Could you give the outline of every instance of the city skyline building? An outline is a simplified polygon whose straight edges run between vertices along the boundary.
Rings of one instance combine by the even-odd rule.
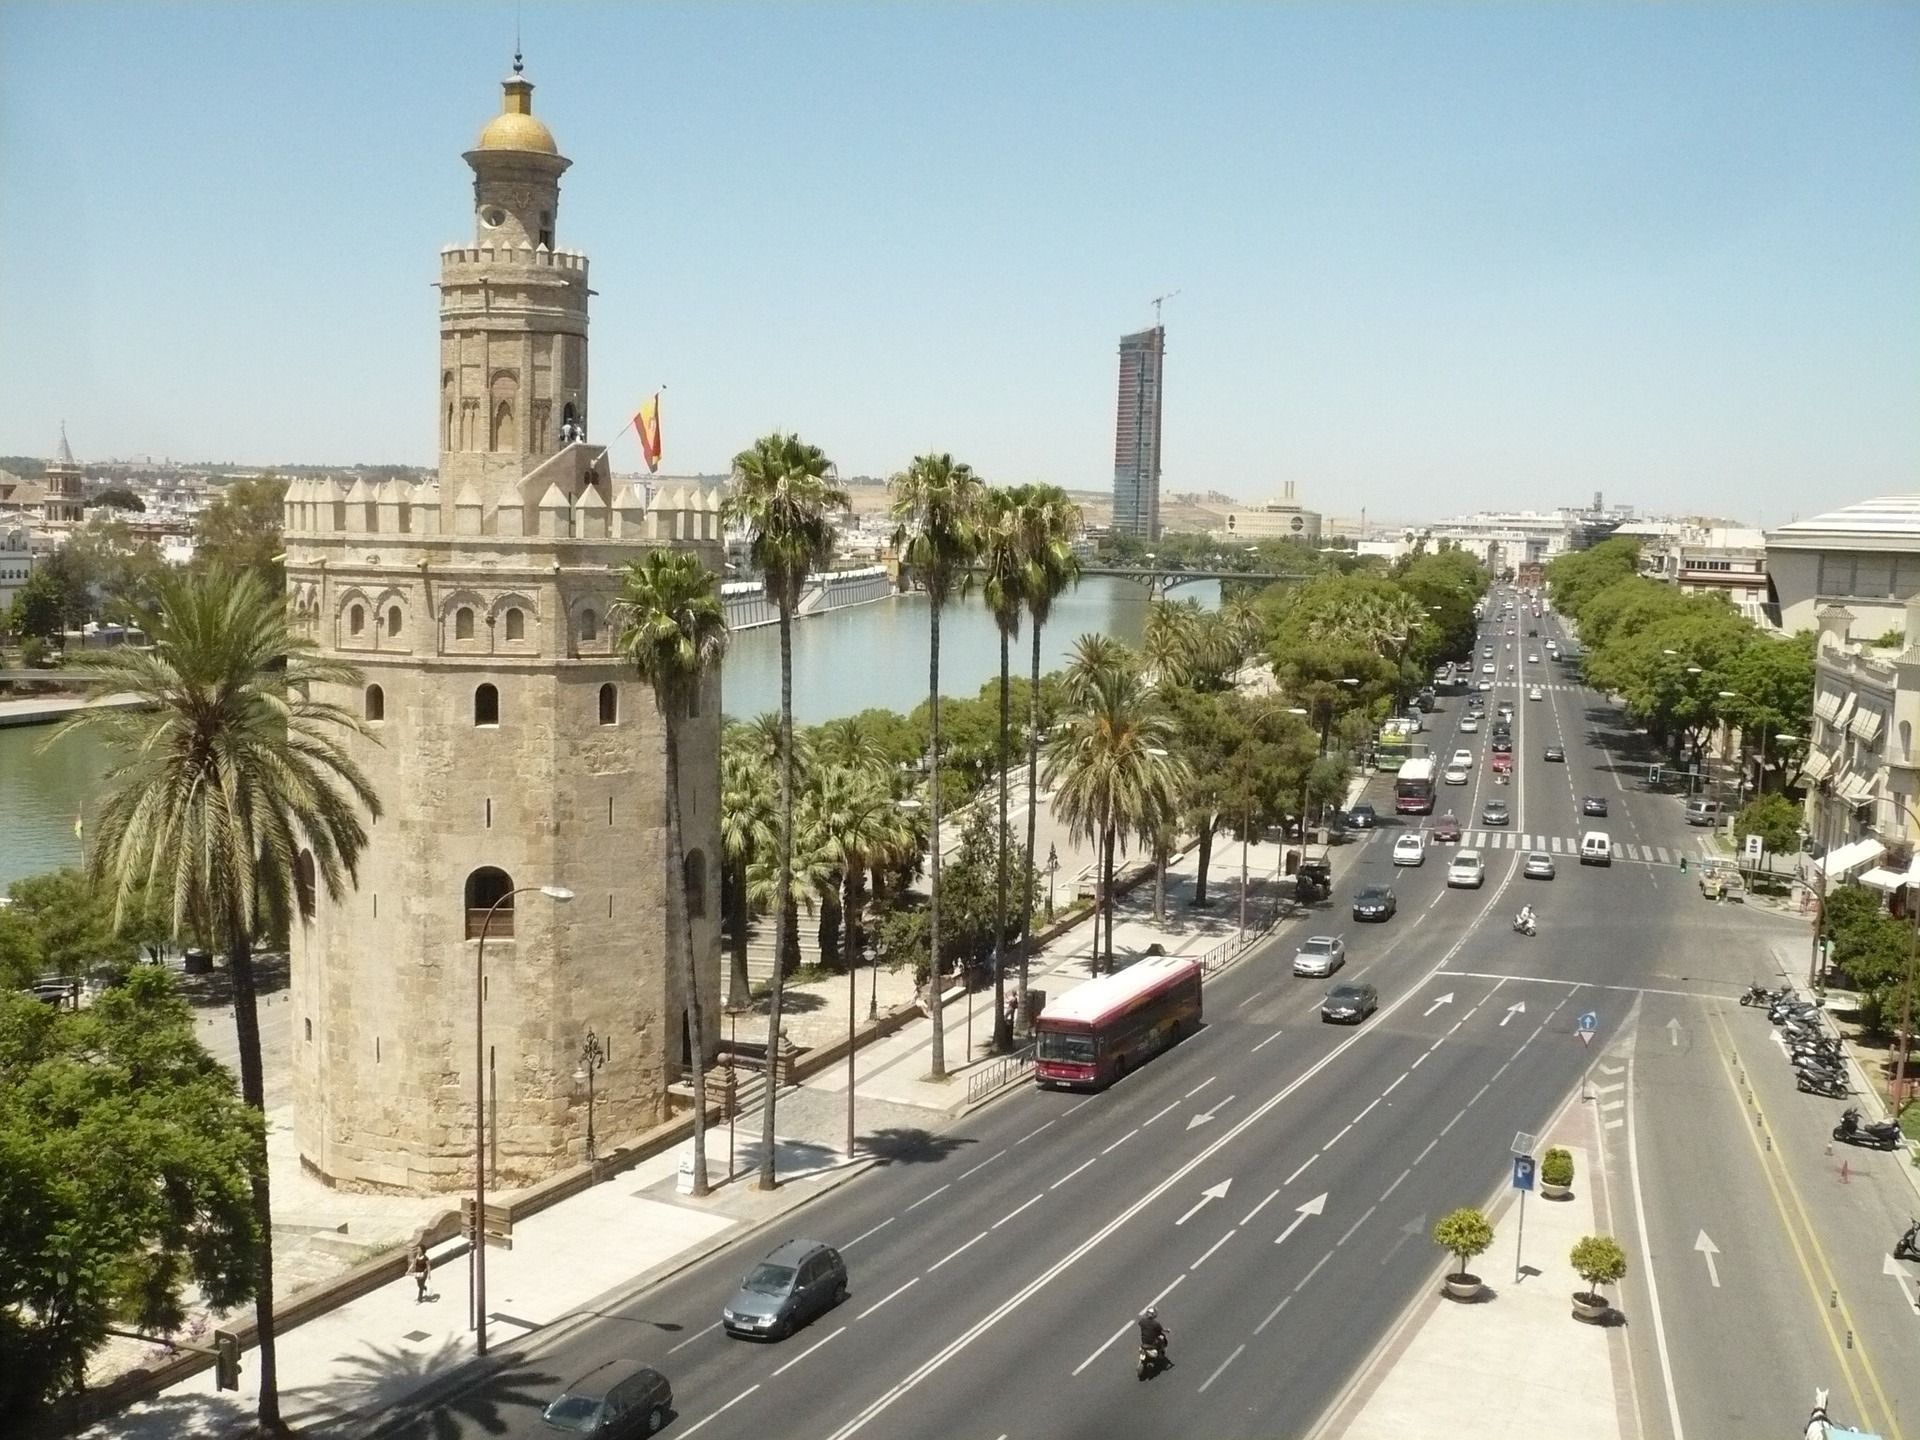
[[[1160,537],[1160,496],[1165,326],[1159,325],[1120,337],[1112,523],[1114,531],[1148,541]]]

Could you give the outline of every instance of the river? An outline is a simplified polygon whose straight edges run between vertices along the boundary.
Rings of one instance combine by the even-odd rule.
[[[793,687],[796,721],[809,725],[876,706],[906,712],[925,699],[929,640],[925,599],[913,594],[806,619],[794,625]],[[71,735],[48,747],[53,725],[0,729],[0,890],[19,877],[79,860],[75,816],[91,816],[109,756],[91,735]],[[1042,638],[1042,670],[1058,668],[1079,635],[1098,631],[1137,644],[1147,616],[1146,591],[1128,580],[1095,576],[1058,600]],[[969,697],[998,672],[998,636],[991,617],[977,596],[948,606],[942,617],[942,692]],[[779,705],[778,627],[767,626],[735,634],[723,671],[723,708],[731,717],[746,718]],[[1212,607],[1218,602],[1218,585],[1203,581],[1174,592]],[[1014,659],[1016,673],[1026,674],[1030,642],[1024,633]]]

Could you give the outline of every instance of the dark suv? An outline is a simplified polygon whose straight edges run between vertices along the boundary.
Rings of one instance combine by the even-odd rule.
[[[627,1437],[652,1435],[664,1426],[672,1410],[671,1385],[658,1371],[631,1361],[613,1361],[603,1364],[566,1388],[542,1413],[542,1419],[553,1429],[594,1437],[598,1440],[623,1440]]]
[[[797,1239],[785,1242],[755,1266],[723,1309],[722,1322],[729,1333],[783,1340],[801,1326],[843,1302],[848,1296],[848,1275],[842,1257],[830,1245]]]

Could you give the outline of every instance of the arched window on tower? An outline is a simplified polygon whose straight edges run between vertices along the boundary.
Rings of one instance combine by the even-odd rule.
[[[474,692],[473,722],[476,727],[493,727],[499,725],[499,698],[497,689],[492,683],[481,683]]]
[[[548,211],[542,211],[540,217],[540,223],[538,244],[550,250],[554,249],[552,213]]]
[[[580,611],[579,634],[580,641],[591,642],[597,641],[598,619],[595,611],[591,608],[587,608]]]
[[[482,867],[470,873],[465,882],[464,935],[469,940],[480,939],[484,927],[489,939],[512,938],[514,934],[513,883],[507,872],[491,867]],[[489,927],[487,917],[491,910],[492,920]]]
[[[297,855],[293,873],[296,914],[304,921],[310,921],[314,914],[316,901],[316,871],[314,858],[309,850],[302,848]]]
[[[706,912],[706,864],[703,852],[696,848],[685,856],[685,892],[688,918],[693,919],[704,919]]]
[[[513,410],[510,402],[502,400],[494,408],[490,448],[496,451],[514,449],[516,445]]]
[[[618,695],[617,686],[610,682],[599,687],[598,704],[599,725],[610,726],[618,723]]]
[[[454,637],[458,640],[469,640],[475,637],[475,617],[472,608],[463,606],[456,610],[454,620]]]
[[[356,603],[349,608],[348,623],[349,634],[353,636],[359,636],[365,628],[365,610],[363,606]]]
[[[509,641],[519,641],[525,638],[524,612],[516,607],[507,609],[505,617],[505,638]]]
[[[396,637],[400,635],[403,623],[402,611],[398,605],[391,605],[387,612],[387,634],[391,637]]]
[[[364,694],[364,719],[370,723],[379,723],[384,721],[384,693],[381,685],[373,684],[366,687]]]

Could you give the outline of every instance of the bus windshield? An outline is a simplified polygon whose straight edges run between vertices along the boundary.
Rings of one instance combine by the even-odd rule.
[[[1093,1036],[1085,1033],[1063,1032],[1043,1029],[1039,1032],[1037,1057],[1041,1060],[1091,1065],[1095,1060],[1096,1048]]]

